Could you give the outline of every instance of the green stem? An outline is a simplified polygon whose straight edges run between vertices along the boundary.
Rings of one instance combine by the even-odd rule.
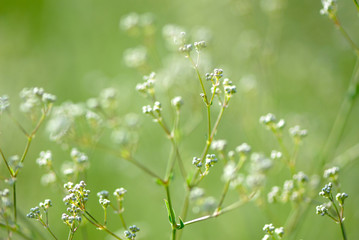
[[[159,180],[162,182],[164,182],[164,180],[158,175],[140,162],[130,155],[125,155],[123,154],[119,151],[108,147],[104,145],[98,144],[82,144],[88,147],[96,148],[100,150],[104,151],[113,155],[117,157],[119,157],[131,163],[137,167],[150,176]]]
[[[201,160],[203,161],[203,160],[207,154],[210,146],[214,138],[214,136],[216,132],[220,122],[223,116],[224,110],[226,109],[228,102],[225,102],[221,109],[214,126],[212,130],[211,134],[208,139],[206,143],[205,147],[201,156]],[[200,181],[196,182],[201,170],[199,169],[198,169],[190,184],[190,189],[197,185],[199,182]]]
[[[108,225],[107,224],[107,210],[105,207],[104,212],[104,226]]]
[[[12,120],[19,128],[24,134],[27,138],[29,135],[25,129],[13,116],[10,111],[7,111],[8,115]]]
[[[72,240],[74,236],[74,232],[75,233],[72,229],[70,229],[68,237],[68,240]]]
[[[184,179],[186,178],[186,174],[181,156],[179,151],[178,146],[175,140],[173,135],[163,120],[161,116],[160,118],[156,119],[159,121],[157,121],[163,129],[170,140],[173,148],[176,154],[178,161],[180,169],[181,174]],[[166,178],[168,178],[174,167],[175,158],[172,163],[170,163],[168,170],[166,173]],[[165,180],[166,181],[169,179]]]
[[[343,219],[333,199],[333,197],[330,198],[330,199],[333,204],[335,210],[337,214],[339,223],[340,225],[341,231],[343,238],[343,240],[347,240],[347,239],[343,223]]]
[[[207,108],[207,114],[208,124],[207,122],[208,126],[208,136],[211,136],[211,108],[210,110],[211,106],[212,105],[208,105]]]
[[[334,22],[334,23],[338,28],[343,36],[347,41],[353,49],[357,56],[359,56],[359,49],[357,45],[354,42],[349,35],[342,26],[337,16],[335,14],[332,18]]]
[[[287,148],[283,142],[283,139],[281,135],[277,133],[274,132],[275,135],[277,139],[278,143],[281,148],[284,155],[285,162],[288,167],[290,170],[292,177],[295,173],[295,165],[291,162],[291,158],[289,152]],[[274,131],[276,131],[275,129]]]
[[[32,134],[27,138],[27,142],[23,153],[21,158],[20,162],[22,165],[27,155],[29,148],[31,144],[33,135]],[[19,172],[19,169],[17,169],[14,175],[14,177],[18,177],[17,176]]]
[[[163,187],[165,187],[166,195],[167,196],[167,200],[169,207],[170,215],[172,219],[172,228],[175,228],[176,226],[176,222],[175,215],[173,209],[172,202],[170,194],[170,192],[168,184],[167,184]]]
[[[125,229],[127,229],[127,225],[126,224],[122,213],[119,213],[119,216],[122,224]]]
[[[123,212],[124,211],[123,204],[122,200],[118,200],[118,208],[117,213],[118,213],[122,224],[125,229],[127,229],[127,226],[124,219]],[[113,206],[112,203],[111,206]],[[114,209],[116,208],[114,207],[113,207]]]
[[[17,224],[17,205],[16,190],[16,181],[14,181],[13,184],[13,208],[14,214],[13,212],[14,216],[14,223]]]
[[[229,189],[230,183],[232,181],[228,180],[230,181],[227,181],[224,187],[221,197],[216,210],[215,212],[219,212],[220,211],[225,198],[227,193]]]
[[[217,217],[223,214],[231,211],[241,206],[249,200],[256,194],[254,193],[252,193],[247,200],[240,200],[226,207],[219,211],[215,211],[213,214],[204,216],[202,217],[191,220],[184,223],[185,226],[188,225],[206,220],[208,219]]]
[[[5,164],[12,178],[14,176],[14,172],[10,166],[9,165],[1,148],[0,149],[0,153]]]
[[[171,239],[174,240],[176,240],[176,229],[174,228],[173,227],[172,232]]]
[[[198,78],[200,82],[201,87],[204,95],[204,100],[206,105],[208,106],[209,104],[205,88],[203,82],[202,78],[197,65],[194,62],[192,58],[188,55],[188,59],[189,59],[192,65],[196,72]]]
[[[47,230],[52,236],[55,240],[57,240],[57,237],[55,235],[48,226],[45,226],[45,227]]]
[[[88,211],[85,211],[86,214],[83,215],[89,222],[101,230],[104,230],[105,231],[112,236],[117,239],[122,240],[124,239],[118,236],[112,232],[105,226],[104,226],[98,222],[95,218],[90,215]],[[92,219],[94,220],[91,220]]]
[[[186,194],[184,199],[184,203],[182,208],[181,215],[182,219],[184,220],[186,219],[189,206],[189,198],[190,192],[199,182],[200,181],[196,182],[198,177],[201,172],[200,168],[199,170],[197,170],[190,183],[187,184],[187,189]],[[204,148],[201,158],[202,159],[205,157],[213,140],[213,139],[223,115],[228,103],[228,101],[222,104],[222,107],[215,123],[211,132]],[[180,231],[178,238],[179,239],[180,239],[182,231]]]

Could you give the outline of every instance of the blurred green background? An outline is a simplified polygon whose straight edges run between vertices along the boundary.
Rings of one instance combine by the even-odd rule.
[[[142,13],[153,13],[155,30],[154,38],[157,57],[149,57],[149,70],[157,72],[172,71],[167,57],[170,53],[162,36],[162,27],[169,23],[183,27],[194,39],[196,29],[205,29],[211,36],[205,54],[200,61],[208,62],[202,73],[211,72],[214,67],[224,68],[225,73],[237,86],[238,92],[225,115],[218,132],[217,139],[227,139],[230,149],[246,141],[254,150],[268,155],[272,149],[279,149],[273,137],[258,122],[259,117],[269,112],[287,120],[289,127],[298,124],[309,131],[299,154],[298,169],[310,174],[323,174],[316,171],[318,155],[328,135],[348,85],[355,62],[355,56],[349,45],[335,28],[327,16],[320,16],[321,2],[310,0],[299,1],[251,0],[142,1],[136,0],[71,1],[37,0],[0,0],[0,95],[7,94],[10,98],[14,114],[25,126],[27,120],[16,108],[20,101],[18,94],[22,88],[38,86],[57,96],[57,104],[67,101],[83,102],[92,97],[96,97],[103,88],[114,87],[119,90],[119,114],[133,112],[141,114],[141,107],[147,103],[135,90],[136,84],[142,81],[143,72],[127,67],[123,59],[124,52],[143,43],[141,36],[130,36],[119,28],[120,19],[131,12]],[[80,149],[89,154],[91,166],[87,175],[87,184],[92,193],[88,208],[101,220],[102,214],[95,192],[106,189],[112,192],[117,187],[125,187],[128,191],[125,201],[125,217],[130,224],[137,224],[141,229],[138,239],[169,239],[170,228],[163,200],[165,196],[163,189],[132,165],[122,160],[94,149]],[[277,226],[283,226],[290,211],[290,205],[269,205],[272,219],[252,202],[221,217],[185,227],[183,239],[259,239],[264,235],[261,229],[265,223],[273,222]],[[44,126],[37,135],[18,180],[18,205],[21,212],[26,214],[29,208],[48,198],[52,199],[54,207],[50,212],[50,224],[60,239],[65,239],[68,232],[60,217],[65,208],[57,189],[42,186],[39,181],[43,171],[36,165],[35,161],[40,151],[50,149],[54,156],[54,165],[59,167],[70,155],[59,146],[49,140]],[[181,147],[188,170],[193,156],[199,155],[205,143],[206,123],[195,123],[205,119],[205,110],[199,97],[200,87],[189,63],[185,62],[189,70],[178,73],[175,87],[159,89],[159,97],[166,107],[173,96],[196,94],[191,98],[185,99],[184,115],[181,120],[185,126],[197,126],[184,137]],[[143,163],[162,175],[165,170],[165,162],[170,151],[170,145],[159,127],[155,126],[147,116],[141,117],[140,143],[136,154]],[[358,179],[359,165],[356,158],[340,170],[340,176],[343,190],[349,194],[346,207],[346,227],[349,239],[359,239]],[[340,239],[339,227],[329,219],[317,216],[313,205],[298,233],[298,239]],[[26,140],[13,123],[5,116],[0,117],[0,145],[7,155],[21,154]],[[344,27],[355,41],[359,43],[358,14],[352,1],[339,1],[338,14]],[[359,139],[359,109],[355,104],[341,142],[331,159],[358,143]],[[220,166],[203,184],[208,195],[219,196],[223,184],[219,179],[222,170]],[[106,234],[89,226],[85,230],[75,235],[75,239],[107,239]],[[272,185],[280,185],[290,174],[282,170],[278,175],[274,170],[269,176],[266,193]],[[183,185],[177,182],[173,190],[175,208],[180,209],[183,198]],[[121,226],[118,218],[110,213],[109,228],[116,230]],[[7,175],[5,167],[1,164],[1,176]],[[0,229],[0,238],[6,237],[6,233]],[[191,114],[190,110],[197,110],[196,114]],[[42,228],[33,222],[35,227]]]

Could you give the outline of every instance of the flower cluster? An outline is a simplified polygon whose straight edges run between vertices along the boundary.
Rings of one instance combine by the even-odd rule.
[[[151,97],[149,98],[154,99],[155,97],[155,91],[154,87],[155,83],[156,75],[153,71],[152,73],[146,76],[144,76],[144,82],[142,83],[138,83],[136,86],[136,90],[142,94],[146,97]]]
[[[133,225],[129,227],[129,230],[126,230],[124,233],[127,239],[132,240],[134,240],[136,237],[136,233],[140,231],[140,229],[135,225]]]
[[[38,220],[43,226],[48,227],[47,220],[47,213],[50,207],[52,207],[52,203],[50,199],[47,199],[43,201],[45,202],[41,202],[38,204],[40,205],[30,209],[30,211],[26,216],[29,218]],[[43,216],[41,212],[41,210],[45,213],[45,216],[46,218],[44,222]]]
[[[340,193],[340,192],[337,193],[335,198],[335,200],[333,196],[334,194],[334,184],[330,182],[329,183],[325,185],[319,193],[319,196],[322,196],[324,198],[329,200],[329,201],[320,205],[316,206],[316,214],[323,216],[327,216],[331,219],[337,223],[340,223],[341,227],[344,220],[344,205],[345,199],[349,198],[348,197],[348,194],[344,192]],[[338,173],[339,169],[335,167],[331,168],[324,171],[324,177],[326,178],[330,178],[335,179],[336,183],[336,186],[339,186],[338,179]],[[334,211],[330,211],[330,208],[333,206]],[[336,206],[339,205],[339,207]]]
[[[263,240],[276,239],[277,236],[277,238],[282,239],[284,234],[284,229],[283,227],[275,228],[273,224],[269,223],[271,224],[265,224],[263,228],[264,233],[265,231],[265,236],[261,239]],[[276,237],[274,237],[275,235]]]
[[[154,121],[158,121],[161,117],[162,107],[161,103],[159,101],[155,101],[153,105],[153,106],[148,105],[144,106],[143,105],[142,112],[145,114],[147,114],[153,117]]]
[[[325,15],[327,15],[331,17],[335,15],[337,10],[337,1],[335,0],[322,0],[322,3],[323,7],[320,11],[320,14]]]
[[[101,206],[105,209],[109,206],[111,202],[108,198],[109,198],[109,192],[105,190],[102,191],[97,193],[97,195],[99,198],[99,202]]]
[[[176,96],[178,97],[174,97],[171,101],[172,106],[178,111],[179,111],[181,107],[184,103],[183,104],[183,100],[181,96]]]
[[[222,139],[218,140],[216,140],[212,141],[211,148],[212,149],[216,151],[223,152],[225,149],[227,145],[227,141]]]
[[[282,190],[280,187],[276,186],[272,187],[271,191],[268,193],[267,198],[269,203],[273,203],[280,202],[285,203],[289,201],[296,202],[294,203],[299,203],[305,200],[306,186],[309,180],[308,176],[304,173],[303,172],[299,172],[295,174],[294,174],[291,180],[286,180],[283,185]]]
[[[52,152],[49,150],[45,151],[41,151],[40,154],[39,158],[37,158],[36,163],[41,167],[48,167],[52,165]]]
[[[68,214],[64,213],[62,214],[62,218],[63,222],[67,225],[72,229],[73,229],[82,222],[82,214],[84,213],[85,209],[85,205],[88,200],[89,195],[91,191],[86,189],[86,185],[84,181],[81,181],[81,182],[75,185],[71,182],[65,183],[64,188],[70,193],[63,198],[63,202],[68,206],[67,209]]]
[[[333,168],[326,169],[324,172],[323,177],[326,179],[335,183],[337,183],[339,176],[339,169],[340,171],[339,167],[331,167]]]
[[[289,132],[290,134],[293,138],[295,142],[299,142],[303,139],[302,138],[306,137],[308,133],[306,129],[301,129],[301,127],[297,125],[289,129]]]
[[[277,120],[274,114],[270,113],[266,114],[268,115],[261,116],[259,122],[266,126],[266,128],[271,130],[276,133],[277,132],[281,130],[285,127],[285,120],[283,119]]]
[[[88,166],[89,162],[88,157],[85,153],[81,152],[76,148],[73,148],[70,154],[72,159],[75,164],[77,169],[79,172],[83,172],[84,170],[84,169],[88,168]]]
[[[26,113],[33,113],[33,112],[37,107],[41,107],[44,103],[45,106],[52,103],[56,101],[56,96],[49,93],[46,93],[43,88],[33,87],[35,88],[24,88],[20,93],[20,97],[21,97],[23,101],[20,106],[21,111],[22,111]]]

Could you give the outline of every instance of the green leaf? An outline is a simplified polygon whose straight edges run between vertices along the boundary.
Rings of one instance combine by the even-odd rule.
[[[178,217],[180,224],[176,226],[178,227],[175,228],[179,229],[183,229],[185,225],[184,224],[183,219],[182,221],[181,217]]]
[[[165,203],[168,213],[169,221],[171,224],[172,226],[173,223],[171,215],[171,212],[169,204],[167,200],[165,199],[164,198]]]

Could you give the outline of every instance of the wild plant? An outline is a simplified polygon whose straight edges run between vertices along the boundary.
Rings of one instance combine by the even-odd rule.
[[[299,150],[308,134],[307,130],[298,125],[287,127],[287,122],[271,113],[259,117],[259,123],[272,133],[278,147],[265,155],[260,149],[253,149],[249,143],[243,142],[230,143],[219,134],[226,114],[231,114],[232,103],[237,94],[236,80],[232,80],[221,67],[209,68],[207,62],[206,48],[211,46],[207,41],[200,39],[192,40],[181,27],[173,25],[164,26],[163,32],[169,48],[176,49],[171,55],[180,67],[172,72],[173,81],[180,79],[185,75],[197,79],[163,93],[166,85],[177,86],[175,82],[161,82],[162,63],[159,59],[155,44],[155,30],[154,17],[150,14],[140,15],[133,12],[121,20],[120,27],[131,36],[143,36],[143,45],[125,51],[124,60],[128,67],[135,69],[145,77],[136,86],[136,91],[147,101],[142,107],[143,118],[135,113],[119,114],[119,91],[113,87],[100,91],[99,96],[80,103],[65,102],[54,106],[56,97],[40,88],[25,88],[20,94],[22,101],[19,108],[33,124],[30,131],[13,115],[8,96],[0,96],[0,114],[8,116],[24,135],[27,140],[22,154],[8,157],[5,151],[0,146],[0,153],[7,171],[7,176],[2,178],[2,185],[7,187],[0,191],[1,201],[0,211],[1,215],[0,227],[5,229],[7,239],[60,239],[59,234],[52,230],[53,223],[49,222],[50,209],[59,208],[66,209],[60,217],[68,232],[67,239],[75,239],[80,229],[85,229],[90,225],[115,239],[133,239],[141,238],[142,231],[139,218],[136,226],[125,217],[125,195],[134,189],[116,188],[111,195],[106,189],[97,193],[99,207],[104,212],[101,218],[92,213],[88,203],[96,198],[87,184],[87,173],[92,161],[87,153],[91,150],[98,151],[126,161],[152,179],[163,189],[163,205],[168,217],[168,234],[171,240],[181,239],[183,231],[195,224],[215,218],[248,204],[256,204],[264,213],[275,204],[290,205],[291,210],[286,219],[278,219],[269,214],[267,218],[274,222],[263,225],[264,239],[296,239],[307,213],[317,203],[318,191],[324,180],[328,182],[318,194],[329,201],[316,206],[316,214],[328,217],[339,224],[343,240],[348,238],[344,226],[344,204],[349,195],[341,191],[339,180],[339,167],[324,168],[338,164],[345,165],[344,161],[333,161],[335,151],[343,136],[344,129],[358,95],[359,83],[359,65],[357,61],[347,92],[327,140],[318,157],[319,167],[315,173],[325,172],[323,176],[308,175],[298,168]],[[52,201],[47,199],[30,209],[26,219],[18,221],[19,209],[17,198],[17,180],[27,158],[31,144],[46,119],[50,139],[68,152],[70,161],[63,162],[61,168],[55,168],[53,152],[47,149],[40,152],[36,162],[43,173],[41,184],[58,190],[65,206],[53,206]],[[161,161],[165,170],[163,174],[158,174],[158,169],[147,165],[145,159],[140,159],[138,155],[142,120],[151,120],[162,133],[171,147],[165,160]],[[201,116],[193,128],[205,125],[200,149],[193,151],[185,149],[185,126],[191,119],[182,122],[189,110]],[[359,57],[359,49],[341,24],[337,15],[337,4],[335,0],[322,0],[323,8],[320,13],[329,17]],[[205,182],[216,179],[217,183],[214,187],[221,189],[218,196],[208,196]],[[271,185],[271,178],[280,171],[288,177],[285,181]],[[30,220],[35,220],[47,231],[46,236],[31,225]],[[117,215],[119,224],[114,227],[109,222],[111,212]],[[191,105],[191,101],[202,105],[198,111]],[[184,198],[179,200],[172,195],[179,192]],[[161,69],[158,75],[153,70],[157,68]],[[355,4],[359,12],[359,4],[354,0]],[[218,171],[223,172],[219,178]]]

